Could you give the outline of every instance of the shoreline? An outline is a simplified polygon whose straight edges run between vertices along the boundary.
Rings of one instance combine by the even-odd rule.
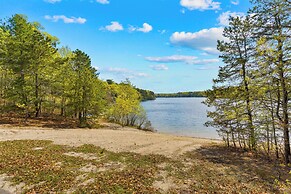
[[[139,130],[131,127],[119,127],[115,124],[108,123],[102,128],[95,129],[83,128],[74,128],[70,129],[54,128],[30,127],[31,126],[18,127],[6,125],[0,125],[0,141],[19,140],[51,140],[56,144],[74,146],[79,146],[85,144],[92,144],[111,151],[118,152],[133,152],[143,154],[160,154],[169,157],[176,157],[189,151],[198,149],[203,146],[214,144],[220,144],[222,140],[195,137],[183,136],[159,132],[152,132]]]
[[[186,137],[197,139],[214,140],[212,141],[222,141],[221,139],[217,138],[210,138],[202,137],[187,135],[182,135],[173,133],[161,132],[157,130],[158,131],[152,133],[157,133],[167,135],[171,135],[180,137],[184,137],[188,138]]]
[[[67,130],[65,129],[72,130],[76,129],[89,130],[93,129],[97,130],[102,129],[121,130],[137,131],[153,133],[158,134],[166,135],[170,135],[180,137],[190,138],[199,139],[212,140],[216,141],[221,141],[223,140],[219,138],[203,137],[196,136],[186,135],[175,133],[160,131],[158,130],[160,129],[154,129],[154,131],[150,131],[134,128],[136,127],[128,126],[121,126],[121,125],[117,123],[105,122],[101,122],[100,125],[102,127],[98,128],[85,128],[75,127],[71,128],[71,127],[66,128],[56,127],[33,126],[27,125],[21,125],[17,126],[9,124],[0,124],[0,129],[2,128],[26,129],[45,130]]]

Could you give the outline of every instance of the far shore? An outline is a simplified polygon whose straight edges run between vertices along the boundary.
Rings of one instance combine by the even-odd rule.
[[[111,151],[118,152],[131,152],[143,154],[160,154],[169,157],[173,157],[178,156],[186,152],[197,149],[203,146],[214,144],[220,144],[221,140],[203,138],[189,137],[156,132],[147,132],[128,127],[122,127],[116,124],[109,123],[105,123],[102,128],[96,129],[73,128],[71,129],[51,128],[33,127],[28,126],[26,127],[19,127],[7,125],[0,125],[0,141],[15,140],[50,140],[57,144],[73,146],[79,146],[85,144],[92,144]]]

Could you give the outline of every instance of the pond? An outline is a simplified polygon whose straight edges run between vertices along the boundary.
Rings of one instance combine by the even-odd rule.
[[[219,139],[218,135],[215,128],[211,127],[207,127],[203,124],[210,120],[207,116],[207,110],[212,110],[202,103],[206,98],[157,98],[156,100],[150,101],[142,102],[142,106],[143,106],[147,113],[148,118],[151,122],[153,127],[159,132],[185,136],[197,137],[208,138]]]

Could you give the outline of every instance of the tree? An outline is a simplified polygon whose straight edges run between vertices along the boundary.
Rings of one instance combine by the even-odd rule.
[[[110,100],[109,111],[107,112],[107,116],[110,121],[116,122],[124,126],[134,126],[140,129],[153,131],[150,122],[147,120],[146,113],[143,108],[140,104],[142,98],[140,92],[133,86],[129,80],[124,81],[119,84],[113,83],[108,84]]]
[[[25,112],[25,118],[32,117],[47,116],[52,117],[61,115],[63,117],[70,117],[78,120],[81,127],[85,127],[96,118],[105,112],[107,106],[111,105],[112,115],[120,117],[118,121],[126,125],[137,125],[141,128],[145,122],[146,124],[145,113],[140,104],[141,97],[138,91],[133,87],[129,81],[117,84],[110,80],[106,82],[99,79],[97,70],[92,66],[90,57],[84,52],[78,49],[73,52],[67,47],[56,48],[59,42],[57,38],[45,32],[39,23],[35,22],[29,22],[27,18],[23,15],[17,14],[4,21],[1,21],[0,30],[0,109],[22,114]],[[150,91],[141,90],[145,91],[145,95],[154,95]]]
[[[5,98],[4,96],[6,92],[6,90],[8,86],[8,78],[7,74],[8,72],[6,68],[4,66],[4,60],[7,56],[7,50],[6,43],[8,40],[8,38],[9,34],[1,28],[0,29],[0,105],[4,104],[5,103],[4,98]]]
[[[290,158],[291,154],[290,149],[289,122],[289,113],[288,109],[290,88],[288,88],[288,84],[290,84],[290,36],[291,38],[290,29],[290,2],[286,0],[252,0],[255,6],[250,12],[253,14],[253,18],[257,21],[257,25],[255,29],[255,35],[260,42],[257,55],[262,57],[267,60],[270,65],[274,65],[273,71],[269,72],[278,80],[278,87],[279,91],[278,96],[278,105],[277,117],[280,121],[284,136],[284,153],[285,163],[290,163]],[[266,46],[268,49],[267,53],[265,50]],[[264,44],[264,47],[260,46]]]
[[[134,88],[129,81],[125,81],[127,82],[123,82],[120,84],[115,84],[111,85],[110,84],[113,95],[115,92],[116,96],[116,97],[109,111],[109,117],[119,123],[125,126],[130,124],[130,117],[134,116],[134,115],[139,113],[140,107],[140,95],[138,91],[134,89]]]
[[[93,113],[93,112],[98,113],[100,112],[100,107],[97,107],[99,103],[103,98],[104,93],[101,92],[103,88],[102,83],[98,79],[97,70],[91,66],[91,60],[89,56],[84,52],[77,49],[77,50],[73,52],[72,64],[72,68],[75,74],[71,77],[72,83],[72,99],[71,97],[72,104],[75,110],[75,114],[79,119],[80,126],[86,125],[87,117]]]
[[[251,78],[251,65],[250,61],[252,49],[253,45],[251,43],[252,39],[251,32],[251,25],[249,17],[244,18],[234,17],[230,17],[230,25],[224,29],[223,37],[227,37],[228,41],[218,41],[218,50],[222,53],[220,57],[226,65],[219,70],[218,79],[213,81],[217,84],[223,84],[231,82],[241,91],[234,97],[238,102],[242,100],[245,104],[245,109],[241,110],[247,114],[247,128],[249,135],[249,145],[250,149],[256,149],[256,138],[255,131],[253,123],[253,116],[251,102],[252,100],[250,84]]]
[[[11,87],[10,94],[7,95],[20,107],[24,107],[26,111],[26,117],[28,117],[30,108],[34,105],[35,109],[35,116],[38,117],[40,113],[41,109],[42,96],[41,92],[42,86],[45,81],[47,72],[46,71],[47,64],[53,62],[51,60],[53,55],[56,51],[55,47],[56,45],[56,39],[47,33],[41,31],[41,26],[37,23],[28,22],[27,17],[17,14],[7,20],[7,23],[2,23],[2,29],[9,34],[8,38],[6,40],[7,53],[3,60],[4,68],[10,70],[16,75]]]
[[[28,71],[30,56],[30,49],[33,45],[32,44],[31,37],[33,33],[33,26],[28,22],[26,17],[16,14],[6,22],[8,23],[2,23],[1,27],[5,32],[10,33],[6,43],[7,54],[3,61],[5,69],[9,69],[16,75],[14,81],[13,79],[12,87],[8,96],[13,100],[17,106],[25,107],[26,111],[26,117],[28,117],[28,111],[29,101],[28,97],[29,89],[26,82],[26,76]]]
[[[222,53],[221,57],[226,66],[220,67],[218,78],[214,80],[215,85],[212,90],[207,92],[207,99],[205,103],[210,106],[215,106],[216,110],[208,114],[214,119],[209,124],[219,128],[219,131],[226,140],[229,146],[231,139],[234,146],[241,143],[245,144],[247,138],[250,150],[263,147],[269,156],[274,144],[276,157],[279,158],[280,141],[283,140],[284,150],[283,154],[285,163],[290,163],[290,143],[289,124],[291,79],[290,68],[290,39],[290,2],[283,0],[253,0],[254,8],[250,10],[250,14],[244,18],[230,18],[230,26],[225,28],[224,35],[229,41],[218,41],[218,49]],[[283,133],[283,137],[279,136]]]
[[[43,101],[45,94],[45,87],[50,87],[48,83],[52,69],[50,68],[55,61],[54,61],[56,50],[57,39],[47,33],[43,33],[36,28],[32,36],[33,43],[33,47],[31,49],[32,56],[31,56],[29,72],[34,82],[34,95],[33,100],[35,108],[35,117],[39,117],[41,112],[41,105]]]

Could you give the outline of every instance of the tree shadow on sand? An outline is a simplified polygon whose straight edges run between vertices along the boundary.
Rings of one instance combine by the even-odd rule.
[[[284,165],[282,165],[268,157],[259,153],[255,153],[241,150],[241,149],[232,148],[228,148],[223,146],[210,146],[208,147],[202,147],[194,153],[190,153],[189,157],[198,157],[203,160],[211,162],[215,164],[219,164],[228,167],[228,171],[238,176],[242,176],[246,177],[250,181],[262,181],[267,182],[270,184],[274,184],[274,180],[284,181],[291,178],[290,172],[291,168]]]

